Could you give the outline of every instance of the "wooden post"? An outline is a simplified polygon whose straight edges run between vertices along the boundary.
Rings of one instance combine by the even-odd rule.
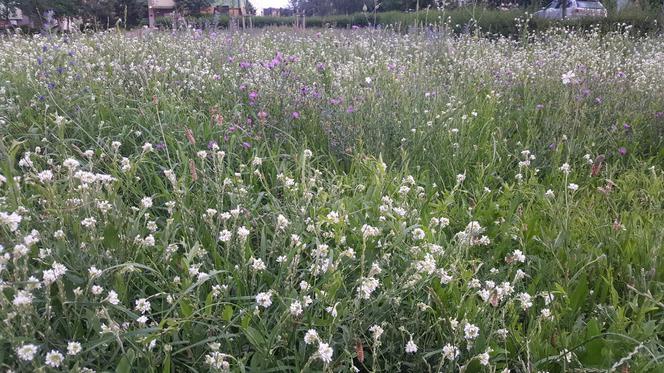
[[[152,0],[148,0],[148,12],[149,28],[151,28],[151,29],[156,27],[156,22],[155,11],[153,7],[153,2]]]

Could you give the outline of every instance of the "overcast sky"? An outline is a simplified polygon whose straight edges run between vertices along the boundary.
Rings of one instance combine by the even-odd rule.
[[[264,8],[272,7],[276,8],[283,7],[287,7],[289,1],[287,0],[250,0],[253,5],[259,10],[259,12]]]

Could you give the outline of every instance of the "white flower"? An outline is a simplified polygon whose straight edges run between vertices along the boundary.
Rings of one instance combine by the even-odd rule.
[[[565,174],[567,175],[571,172],[571,168],[569,164],[568,163],[564,163],[559,169]]]
[[[282,230],[286,229],[290,223],[286,217],[284,215],[280,214],[279,214],[277,218],[277,229]]]
[[[135,309],[143,314],[150,311],[151,306],[150,302],[146,299],[142,298],[135,301]]]
[[[377,325],[374,325],[370,327],[369,330],[372,334],[375,341],[378,341],[384,332],[384,330],[381,326]]]
[[[14,296],[14,298],[12,302],[13,305],[17,307],[22,307],[31,305],[33,300],[33,296],[29,291],[23,290],[19,290]]]
[[[333,351],[329,344],[322,342],[321,341],[318,348],[318,352],[317,356],[323,363],[328,364],[332,361]]]
[[[251,266],[253,271],[258,272],[262,271],[266,269],[266,266],[262,259],[258,258],[259,259],[253,258],[251,258],[250,263],[251,261]]]
[[[568,186],[568,189],[574,191],[578,190],[579,186],[578,185],[574,183],[570,183]]]
[[[300,316],[303,312],[303,308],[301,302],[296,300],[297,301],[294,301],[290,304],[289,309],[291,315],[296,317]]]
[[[31,344],[26,344],[21,346],[16,349],[16,353],[20,360],[27,361],[32,361],[38,350],[38,346]]]
[[[255,298],[258,305],[264,308],[266,308],[270,307],[272,303],[272,299],[271,298],[272,294],[271,291],[267,291],[269,292],[262,292],[257,294]]]
[[[456,177],[457,183],[460,184],[464,181],[465,181],[466,177],[465,173],[463,174],[458,174]]]
[[[480,364],[484,366],[488,366],[489,364],[489,362],[490,356],[488,352],[484,352],[484,353],[478,355],[478,357]]]
[[[555,196],[554,192],[550,189],[548,189],[545,193],[544,195],[548,198],[552,199],[556,197]]]
[[[232,233],[229,231],[225,229],[221,231],[219,235],[219,241],[224,242],[229,242],[232,236]]]
[[[405,352],[408,353],[416,353],[418,349],[417,345],[416,345],[412,339],[410,339],[407,343],[405,347]]]
[[[114,305],[120,304],[119,303],[118,295],[115,291],[111,290],[108,293],[106,300],[107,301],[111,304]]]
[[[562,73],[561,79],[563,84],[565,85],[574,84],[576,81],[576,75],[574,71],[572,70],[571,70],[567,72],[563,74]]]
[[[147,142],[142,146],[143,153],[144,152],[149,152],[153,151],[153,147],[151,143]]]
[[[237,233],[241,240],[244,241],[249,236],[250,232],[245,226],[242,226],[238,228]]]
[[[357,289],[358,296],[362,299],[369,299],[371,295],[379,286],[379,281],[372,277],[366,277],[361,280],[361,284]]]
[[[455,359],[459,356],[460,352],[458,348],[448,343],[443,348],[443,357],[451,361]]]
[[[68,343],[67,348],[67,355],[74,356],[78,354],[82,351],[82,347],[80,343],[78,342],[72,341]]]
[[[53,178],[53,172],[50,170],[46,170],[37,174],[37,176],[42,183],[50,182]]]
[[[304,156],[305,158],[309,158],[312,157],[313,154],[311,150],[307,149],[305,149],[304,152]]]
[[[145,209],[149,208],[153,206],[153,201],[151,197],[143,197],[141,201],[141,207]]]
[[[519,294],[518,293],[517,298],[520,302],[523,310],[527,310],[529,308],[533,305],[532,298],[528,293],[523,292]]]
[[[479,328],[473,324],[467,323],[464,327],[464,335],[465,339],[471,340],[476,339],[479,335]]]
[[[425,233],[422,229],[418,228],[417,228],[413,230],[412,235],[413,238],[416,242],[425,238]]]
[[[9,227],[10,232],[13,232],[17,230],[19,225],[22,220],[23,219],[21,215],[20,215],[15,212],[9,214],[5,212],[0,212],[0,223]]]
[[[318,341],[319,337],[317,331],[314,329],[310,329],[305,333],[304,340],[304,341],[307,345],[312,344]]]
[[[55,350],[51,350],[51,351],[47,353],[45,361],[47,365],[54,368],[58,368],[62,363],[64,360],[64,356],[59,352]]]
[[[553,316],[550,310],[551,309],[545,308],[541,310],[541,317],[546,320],[553,320],[554,317]]]
[[[362,235],[365,240],[370,237],[374,237],[380,235],[380,229],[375,227],[373,227],[367,224],[364,224],[361,229]]]

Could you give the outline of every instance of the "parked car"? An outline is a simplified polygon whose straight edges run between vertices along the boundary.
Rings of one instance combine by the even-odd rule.
[[[547,19],[562,19],[562,7],[563,1],[567,1],[566,18],[573,19],[588,17],[598,17],[602,18],[607,17],[607,10],[599,0],[553,0],[551,3],[539,11],[534,13],[534,16]]]

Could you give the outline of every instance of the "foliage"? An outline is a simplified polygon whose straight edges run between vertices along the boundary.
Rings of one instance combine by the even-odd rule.
[[[664,229],[664,107],[663,40],[656,36],[638,36],[629,29],[606,33],[555,28],[535,34],[524,31],[519,38],[485,37],[480,33],[413,32],[405,35],[389,30],[257,30],[250,33],[187,29],[175,32],[123,31],[68,35],[4,36],[0,45],[0,163],[0,368],[20,372],[47,371],[183,372],[354,371],[532,372],[605,371],[657,372],[664,370]]]

